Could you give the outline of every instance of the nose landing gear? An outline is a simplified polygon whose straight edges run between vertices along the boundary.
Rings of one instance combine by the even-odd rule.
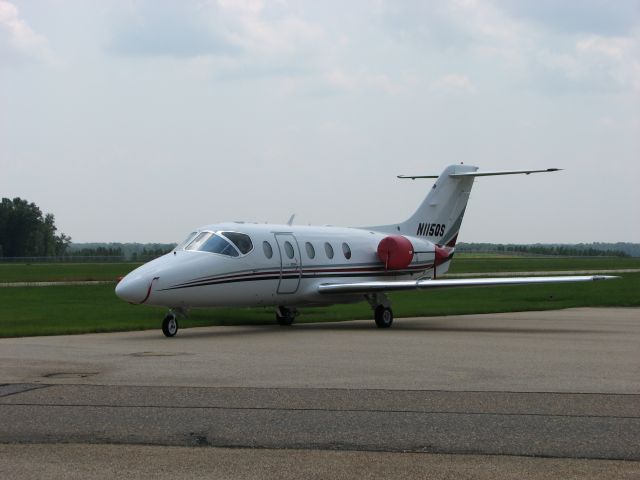
[[[178,322],[178,316],[185,318],[188,316],[189,310],[189,306],[180,306],[176,307],[172,307],[166,315],[163,320],[162,325],[162,330],[163,334],[167,337],[172,337],[176,335],[178,331],[179,327]]]

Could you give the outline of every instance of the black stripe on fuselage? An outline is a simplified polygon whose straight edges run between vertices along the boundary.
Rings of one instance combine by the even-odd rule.
[[[389,273],[382,265],[372,264],[358,264],[358,266],[349,266],[349,268],[338,268],[343,265],[334,266],[332,265],[309,268],[302,268],[302,274],[307,275],[312,273],[317,275],[325,273],[338,274],[355,273],[366,272],[376,274],[380,273],[384,274]],[[263,275],[281,275],[281,269],[266,268],[268,269],[259,269],[245,270],[229,273],[199,278],[172,286],[171,288],[178,287],[185,287],[213,281],[228,279],[234,279],[238,277],[251,277]],[[398,275],[427,270],[433,267],[433,263],[427,263],[408,267],[402,270],[390,272],[392,274]],[[283,273],[294,272],[298,272],[298,269],[285,269]]]
[[[292,270],[286,271],[281,275],[279,271],[267,275],[267,272],[236,275],[238,274],[213,277],[207,280],[194,281],[180,284],[160,290],[162,291],[223,284],[269,280],[275,280],[323,278],[350,278],[380,276],[391,276],[406,275],[425,271],[433,267],[432,263],[418,268],[414,267],[409,270],[395,271],[381,270],[377,269],[373,270],[359,272],[353,271],[338,271],[332,272],[328,270],[323,270],[324,274],[317,273],[312,270],[303,270],[301,275],[298,270]]]

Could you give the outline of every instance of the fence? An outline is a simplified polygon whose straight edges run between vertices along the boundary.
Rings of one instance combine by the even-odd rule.
[[[134,262],[140,263],[149,261],[159,256],[155,255],[137,255],[132,258],[128,258],[122,255],[116,256],[82,256],[67,255],[63,256],[35,257],[0,257],[0,263],[111,263]]]

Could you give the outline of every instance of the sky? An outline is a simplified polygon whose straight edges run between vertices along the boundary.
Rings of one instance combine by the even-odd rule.
[[[397,180],[397,174],[439,174],[448,164],[464,162],[487,170],[562,167],[561,173],[476,179],[459,241],[514,243],[640,242],[640,0],[573,0],[325,1],[253,0],[143,1],[0,0],[0,197],[22,197],[55,215],[57,227],[77,242],[178,242],[197,225],[234,220],[283,223],[296,212],[296,223],[354,226],[396,223],[410,216],[432,185],[431,181]]]

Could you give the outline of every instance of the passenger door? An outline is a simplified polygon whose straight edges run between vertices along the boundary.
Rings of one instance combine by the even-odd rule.
[[[278,294],[288,294],[295,293],[299,287],[301,276],[301,259],[299,247],[294,235],[290,233],[276,233],[275,237],[279,252],[281,265],[280,272],[280,279],[277,290]]]

